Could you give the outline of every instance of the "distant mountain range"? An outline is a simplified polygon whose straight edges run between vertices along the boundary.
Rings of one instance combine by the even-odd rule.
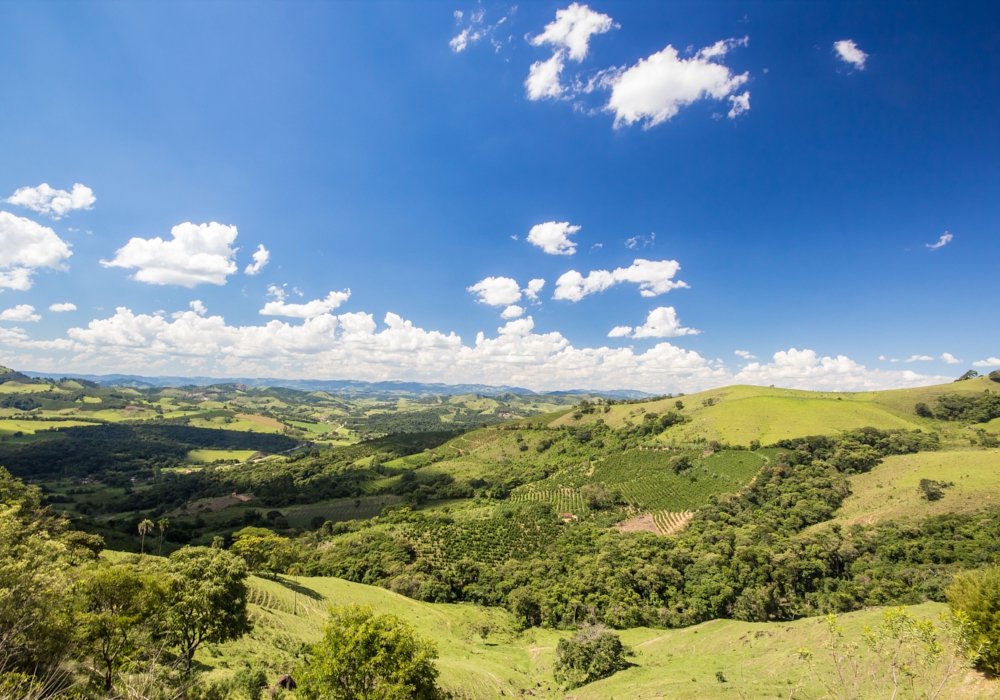
[[[318,380],[296,379],[183,377],[171,376],[151,377],[121,374],[97,375],[73,374],[66,376],[92,381],[105,386],[120,386],[136,388],[203,386],[226,384],[242,384],[258,387],[280,387],[304,391],[323,391],[340,396],[351,397],[376,395],[413,396],[449,396],[465,394],[476,394],[493,396],[505,393],[520,395],[536,394],[553,396],[586,394],[614,398],[639,399],[654,395],[636,390],[584,390],[580,389],[546,392],[536,392],[526,388],[477,384],[452,384],[393,381],[369,382],[350,380]],[[53,377],[51,373],[24,371],[20,373],[33,378],[44,378]]]

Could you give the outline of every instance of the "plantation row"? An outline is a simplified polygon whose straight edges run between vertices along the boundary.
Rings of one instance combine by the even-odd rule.
[[[308,527],[316,517],[323,517],[325,521],[338,522],[353,520],[365,520],[380,515],[384,507],[400,502],[401,497],[394,495],[386,495],[362,497],[355,499],[342,499],[331,502],[314,504],[290,509],[286,514],[286,519],[291,527]]]
[[[534,554],[559,536],[561,524],[555,516],[550,514],[546,517],[517,508],[501,510],[491,517],[463,520],[456,522],[445,519],[430,519],[408,524],[403,531],[420,555],[436,563],[458,562],[464,559],[492,564],[501,563],[510,559],[523,559]]]
[[[572,513],[578,515],[582,515],[589,512],[582,495],[578,490],[567,487],[555,489],[535,489],[531,486],[527,486],[512,493],[509,500],[513,503],[542,502],[550,503],[558,513]]]
[[[661,535],[670,535],[680,530],[693,518],[693,511],[675,512],[661,511],[652,514],[654,522]]]

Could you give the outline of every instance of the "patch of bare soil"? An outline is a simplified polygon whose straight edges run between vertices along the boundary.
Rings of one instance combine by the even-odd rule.
[[[615,526],[618,531],[623,532],[634,532],[645,531],[659,535],[660,532],[651,514],[644,514],[632,518],[626,521],[619,523]]]

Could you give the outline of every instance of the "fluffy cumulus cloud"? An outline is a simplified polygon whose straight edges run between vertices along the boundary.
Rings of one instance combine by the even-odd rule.
[[[745,366],[732,378],[736,384],[773,385],[781,387],[837,391],[857,391],[930,385],[950,381],[951,377],[922,375],[911,371],[895,371],[871,370],[843,355],[832,357],[821,356],[812,349],[793,349],[774,353],[771,363],[754,362]]]
[[[33,322],[39,321],[42,317],[35,313],[35,309],[32,305],[22,304],[0,312],[0,321]]]
[[[745,350],[735,350],[734,354],[744,359],[756,359],[756,356]]]
[[[5,288],[20,290],[28,290],[32,285],[32,276],[38,268],[46,268],[58,270],[67,270],[65,262],[71,255],[69,244],[59,238],[53,230],[22,217],[18,217],[7,212],[0,212],[0,289]]]
[[[270,253],[261,243],[253,254],[253,263],[248,265],[244,270],[244,274],[253,276],[259,274],[267,264],[270,258]]]
[[[270,292],[278,298],[266,303],[259,313],[263,315],[308,319],[322,315],[334,310],[348,300],[351,294],[350,289],[338,292],[332,290],[325,299],[318,299],[303,303],[289,303],[285,301],[286,297],[284,291],[271,285]]]
[[[987,359],[973,362],[973,366],[978,367],[1000,367],[1000,358],[991,356]]]
[[[166,241],[158,237],[150,239],[134,238],[117,251],[114,260],[100,262],[107,267],[137,268],[134,278],[139,281],[161,285],[177,285],[191,288],[204,283],[224,285],[228,275],[234,274],[237,268],[233,259],[236,251],[232,246],[238,234],[237,227],[214,222],[198,225],[188,222],[172,227],[171,239]]]
[[[512,319],[521,317],[524,313],[525,309],[518,305],[508,305],[501,314],[501,318],[506,319]]]
[[[521,299],[521,290],[516,280],[505,277],[488,277],[466,289],[477,296],[477,302],[492,306],[510,306]]]
[[[833,49],[840,59],[859,70],[863,70],[868,56],[865,52],[861,50],[853,40],[846,39],[837,41],[833,44]]]
[[[66,338],[34,340],[20,327],[0,327],[0,358],[4,363],[62,372],[131,372],[220,376],[250,376],[296,378],[350,378],[374,381],[392,379],[517,385],[539,390],[591,387],[599,389],[632,388],[654,393],[689,392],[736,383],[744,383],[824,390],[860,390],[926,385],[951,380],[907,371],[869,370],[846,357],[822,357],[813,351],[792,349],[774,354],[772,363],[751,363],[735,374],[719,363],[664,341],[641,353],[632,348],[576,347],[559,332],[536,332],[532,316],[508,320],[492,337],[480,332],[470,345],[455,334],[424,329],[393,313],[384,314],[381,324],[369,313],[324,314],[294,322],[272,319],[261,325],[231,326],[219,315],[209,315],[201,302],[192,302],[191,309],[171,314],[138,314],[122,306],[112,315],[69,330]]]
[[[5,200],[9,203],[27,208],[55,219],[60,219],[72,210],[91,209],[96,199],[91,189],[79,183],[74,184],[70,191],[55,189],[43,183],[36,187],[24,187],[19,189],[10,197]]]
[[[521,291],[533,301],[537,301],[539,294],[544,287],[545,283],[544,279],[539,278],[530,280],[526,288]]]
[[[959,364],[963,361],[956,358],[950,353],[945,352],[941,355],[939,359],[944,362],[948,364]]]
[[[553,55],[548,59],[534,62],[529,69],[529,74],[524,83],[528,99],[533,101],[560,97],[568,92],[561,82],[561,77],[567,56],[570,60],[580,62],[587,56],[591,36],[608,32],[613,26],[612,18],[592,10],[586,5],[572,3],[569,7],[556,11],[556,20],[547,25],[542,33],[530,39],[530,43],[536,46],[551,45],[554,49]]]
[[[736,94],[749,78],[748,73],[736,75],[721,62],[730,49],[738,45],[745,45],[747,39],[737,40],[729,39],[702,49],[689,58],[682,58],[677,50],[671,45],[628,68],[609,73],[601,80],[603,84],[611,87],[611,95],[605,109],[615,114],[615,127],[642,122],[648,128],[669,120],[682,108],[702,99],[728,100],[732,106],[729,115],[731,119],[749,109],[749,93]]]
[[[557,52],[547,60],[534,62],[529,69],[529,74],[524,83],[528,100],[535,101],[546,99],[552,99],[560,97],[566,91],[559,80],[564,67],[564,52]]]
[[[591,294],[601,292],[622,282],[632,282],[639,285],[641,295],[645,297],[654,297],[678,288],[688,288],[685,282],[673,279],[680,269],[680,264],[673,260],[653,261],[636,258],[629,268],[618,268],[611,272],[604,270],[591,271],[586,277],[574,269],[565,273],[557,280],[553,298],[576,302]]]
[[[75,304],[68,302],[64,303],[55,303],[49,306],[49,311],[55,312],[57,313],[75,311],[77,310],[77,306]]]
[[[556,222],[552,221],[533,226],[529,232],[527,239],[528,242],[540,248],[546,253],[553,255],[573,255],[576,251],[576,243],[568,238],[580,230],[581,226],[571,224],[567,222]]]
[[[560,49],[565,49],[568,53],[568,57],[580,63],[588,53],[590,39],[593,35],[607,33],[613,26],[611,17],[597,12],[584,5],[573,3],[565,9],[556,11],[556,20],[547,25],[542,33],[532,38],[531,43],[538,47],[547,44]]]
[[[932,250],[936,250],[942,248],[953,240],[954,235],[946,231],[939,239],[936,243],[932,244],[925,244],[928,249]]]
[[[659,307],[650,311],[644,324],[634,328],[627,326],[617,326],[608,333],[609,337],[658,338],[700,334],[700,331],[682,326],[673,307]]]

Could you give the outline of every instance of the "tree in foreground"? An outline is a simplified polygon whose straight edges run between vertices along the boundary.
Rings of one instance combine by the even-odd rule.
[[[957,574],[952,585],[946,589],[946,597],[952,610],[957,614],[961,613],[968,616],[973,634],[972,642],[977,649],[976,668],[994,675],[1000,674],[1000,567],[989,568],[967,571]]]
[[[204,547],[185,547],[170,555],[169,562],[171,572],[164,625],[169,642],[178,649],[186,670],[190,671],[194,654],[202,642],[219,643],[236,639],[249,632],[252,627],[247,611],[247,567],[241,558],[226,551]]]
[[[299,683],[297,695],[308,700],[435,700],[441,696],[436,684],[438,672],[433,663],[438,654],[433,643],[418,636],[414,626],[391,614],[376,615],[370,606],[353,605],[330,608],[322,640],[312,647],[311,657],[297,676]]]
[[[556,651],[556,662],[554,666],[554,675],[557,682],[564,683],[568,689],[575,688],[612,675],[630,665],[627,657],[633,655],[631,649],[623,645],[618,635],[600,626],[584,628],[571,639],[559,639]]]

